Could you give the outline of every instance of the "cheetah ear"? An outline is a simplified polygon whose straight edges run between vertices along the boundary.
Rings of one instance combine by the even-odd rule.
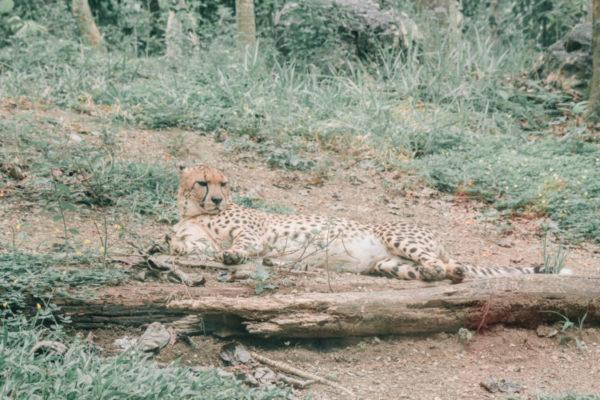
[[[177,162],[176,165],[178,172],[180,173],[187,168],[186,164],[183,162]]]

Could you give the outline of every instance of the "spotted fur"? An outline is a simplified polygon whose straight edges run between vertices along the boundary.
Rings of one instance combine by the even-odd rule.
[[[490,267],[486,268],[459,264],[448,256],[441,243],[432,231],[413,224],[402,222],[379,224],[365,224],[342,218],[313,215],[279,215],[241,207],[231,202],[227,176],[217,169],[203,166],[185,167],[180,168],[180,181],[177,200],[181,221],[174,226],[167,240],[174,252],[187,254],[194,253],[206,258],[220,260],[227,264],[239,264],[251,258],[263,257],[291,263],[299,263],[312,266],[341,269],[358,273],[373,273],[400,279],[434,281],[447,279],[460,283],[465,277],[488,277],[492,276],[543,272],[543,268]]]

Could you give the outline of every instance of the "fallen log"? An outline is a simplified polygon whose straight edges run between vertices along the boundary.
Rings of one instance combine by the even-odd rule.
[[[244,297],[200,297],[170,301],[167,305],[168,311],[186,314],[196,314],[205,318],[213,316],[228,316],[236,319],[244,326],[241,330],[253,335],[269,337],[335,337],[398,334],[429,334],[437,332],[456,332],[459,328],[480,329],[499,323],[513,326],[534,327],[541,323],[558,320],[556,312],[575,320],[587,314],[585,324],[598,324],[600,320],[600,278],[550,275],[531,275],[506,277],[472,281],[454,285],[375,292],[314,293]]]

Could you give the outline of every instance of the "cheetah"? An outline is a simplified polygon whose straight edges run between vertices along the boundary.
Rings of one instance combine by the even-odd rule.
[[[366,224],[342,218],[313,215],[280,215],[242,207],[232,203],[228,178],[220,169],[204,166],[189,167],[178,165],[180,179],[177,198],[180,220],[166,237],[170,249],[179,254],[194,254],[230,265],[242,263],[253,258],[262,258],[324,268],[333,268],[363,274],[373,274],[408,280],[436,281],[448,279],[456,283],[466,278],[488,277],[501,275],[537,273],[543,272],[543,267],[477,267],[459,263],[449,257],[442,244],[432,231],[406,222],[391,222],[380,224]]]

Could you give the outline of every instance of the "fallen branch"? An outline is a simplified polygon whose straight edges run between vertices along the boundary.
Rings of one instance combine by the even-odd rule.
[[[600,278],[547,275],[530,275],[479,280],[453,285],[378,292],[311,293],[293,295],[275,295],[259,297],[205,297],[171,301],[167,306],[169,310],[206,317],[219,315],[239,318],[246,332],[260,336],[295,337],[336,337],[393,334],[419,334],[439,332],[457,332],[459,328],[475,329],[500,323],[510,325],[534,327],[541,323],[556,320],[556,315],[544,311],[551,310],[575,319],[587,313],[586,323],[600,323]]]
[[[283,372],[291,374],[307,379],[327,385],[333,387],[342,391],[353,397],[354,397],[354,393],[348,389],[332,381],[306,371],[301,370],[290,365],[284,362],[273,360],[254,352],[250,352],[250,354],[253,359],[273,368],[275,368]]]

